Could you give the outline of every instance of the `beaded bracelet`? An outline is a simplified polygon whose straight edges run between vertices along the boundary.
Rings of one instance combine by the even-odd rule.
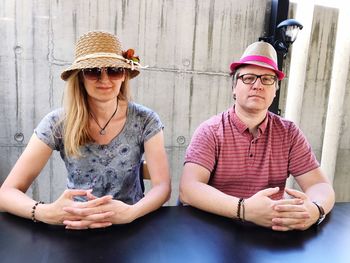
[[[237,209],[237,217],[239,221],[242,221],[240,214],[241,216],[241,206],[243,201],[244,203],[244,199],[242,198],[240,198],[238,202]]]
[[[245,207],[244,203],[245,199],[243,199],[241,203],[242,209],[242,220],[240,221],[244,222],[245,220]]]
[[[45,203],[41,201],[37,201],[39,202],[36,202],[32,208],[31,214],[31,218],[33,222],[37,222],[36,218],[35,217],[35,211],[38,205],[40,204],[44,204]]]

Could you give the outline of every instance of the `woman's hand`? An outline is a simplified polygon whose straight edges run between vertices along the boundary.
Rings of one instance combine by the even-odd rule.
[[[98,198],[91,194],[91,191],[88,191],[86,195],[89,201],[85,202],[76,202],[70,206],[62,208],[64,211],[70,214],[73,218],[72,220],[68,219],[63,221],[67,228],[72,229],[79,229],[96,228],[107,227],[113,224],[123,224],[132,222],[136,218],[134,206],[125,203],[121,201],[116,200],[112,200],[112,196],[106,196]]]
[[[38,206],[36,210],[36,216],[38,220],[50,224],[62,224],[66,225],[66,228],[82,229],[111,226],[111,222],[105,219],[113,215],[114,212],[99,210],[99,213],[88,213],[86,209],[93,208],[98,207],[107,203],[113,198],[110,196],[106,196],[99,198],[94,197],[92,200],[91,190],[65,190],[61,196],[54,202],[50,204],[43,204]],[[80,202],[74,201],[74,196],[85,196],[90,201],[84,202]],[[78,209],[86,207],[84,209]]]

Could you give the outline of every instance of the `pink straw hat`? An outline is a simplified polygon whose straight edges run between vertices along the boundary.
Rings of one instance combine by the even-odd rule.
[[[281,80],[286,76],[283,72],[278,69],[277,62],[277,54],[273,46],[267,42],[259,41],[261,42],[256,42],[248,46],[242,56],[238,62],[233,62],[230,66],[231,72],[233,72],[242,65],[254,65],[266,68],[271,69],[275,72],[279,80]]]

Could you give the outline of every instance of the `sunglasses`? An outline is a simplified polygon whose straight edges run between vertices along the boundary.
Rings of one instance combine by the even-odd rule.
[[[83,76],[88,80],[96,81],[100,79],[101,79],[102,72],[105,71],[107,74],[110,80],[115,80],[119,79],[123,77],[125,72],[125,69],[121,67],[107,67],[99,68],[95,67],[97,68],[90,68],[82,69]]]

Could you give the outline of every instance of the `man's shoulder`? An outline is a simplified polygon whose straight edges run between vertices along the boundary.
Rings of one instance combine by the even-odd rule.
[[[204,128],[214,131],[216,131],[220,129],[225,126],[225,123],[229,121],[229,111],[225,111],[213,116],[201,123],[199,127],[203,129],[206,129]]]
[[[289,130],[290,129],[296,128],[296,126],[294,122],[290,120],[286,119],[285,118],[275,114],[271,112],[268,112],[268,116],[269,120],[270,121],[273,128],[278,128],[285,129]]]

